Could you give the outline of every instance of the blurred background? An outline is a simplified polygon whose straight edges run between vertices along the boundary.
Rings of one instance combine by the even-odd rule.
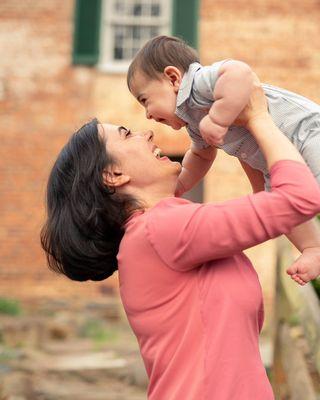
[[[250,64],[262,81],[294,91],[320,102],[320,0],[250,0],[65,0],[0,0],[0,325],[0,399],[15,400],[101,400],[138,400],[146,398],[146,379],[135,339],[131,333],[119,302],[116,276],[99,283],[75,283],[49,272],[39,244],[39,233],[45,217],[44,198],[48,174],[57,154],[72,133],[93,117],[97,117],[100,121],[124,125],[132,129],[151,128],[155,133],[155,141],[166,154],[180,160],[190,143],[185,131],[178,132],[146,120],[143,109],[128,92],[126,85],[126,71],[132,57],[146,40],[160,34],[171,34],[182,37],[199,51],[202,65],[228,58],[240,59]],[[320,392],[320,309],[315,284],[299,289],[288,279],[283,271],[295,255],[286,242],[270,241],[247,252],[257,269],[264,293],[266,317],[261,343],[262,356],[278,399],[317,400]],[[192,200],[205,202],[229,199],[250,192],[250,186],[240,167],[238,160],[220,153],[213,169],[189,196]]]

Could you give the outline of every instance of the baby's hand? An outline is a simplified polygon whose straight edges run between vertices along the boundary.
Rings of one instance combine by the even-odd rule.
[[[212,146],[222,145],[223,143],[223,139],[228,129],[228,127],[223,127],[217,124],[212,121],[209,115],[205,115],[207,116],[203,117],[199,124],[199,129],[201,134],[203,138],[206,142],[207,143]]]
[[[287,273],[291,276],[291,278],[297,282],[298,284],[303,285],[312,280],[316,278],[320,275],[320,247],[315,247],[313,248],[308,248],[304,250],[299,258],[287,269]]]
[[[254,85],[250,97],[248,104],[246,106],[238,116],[234,122],[234,126],[235,125],[246,127],[251,122],[255,119],[268,113],[268,106],[266,98],[262,87],[257,75],[254,74]]]

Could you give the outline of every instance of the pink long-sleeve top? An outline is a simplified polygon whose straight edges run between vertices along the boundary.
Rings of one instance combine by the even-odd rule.
[[[149,379],[148,400],[270,400],[274,397],[259,354],[258,338],[263,322],[263,303],[261,289],[257,275],[252,265],[242,250],[289,231],[296,225],[305,221],[320,211],[320,189],[308,168],[301,163],[290,161],[281,161],[272,166],[271,173],[272,192],[262,192],[222,203],[196,204],[177,198],[166,198],[145,212],[137,212],[128,220],[118,256],[121,298],[130,324],[137,338]]]

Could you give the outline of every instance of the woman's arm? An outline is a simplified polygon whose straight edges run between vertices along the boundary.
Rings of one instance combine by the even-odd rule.
[[[283,133],[278,128],[273,121],[267,109],[267,102],[262,87],[256,82],[250,98],[250,100],[246,107],[237,119],[236,123],[245,126],[250,132],[255,139],[266,160],[269,171],[275,163],[280,160],[291,160],[300,162],[304,164],[306,163],[298,151]]]
[[[295,246],[300,252],[307,248],[320,247],[320,230],[318,225],[316,221],[311,220],[299,226],[293,228],[291,232],[286,235],[288,238]],[[253,194],[264,190],[264,178],[262,173],[258,170],[254,169],[244,162],[240,161],[241,164],[252,186]]]
[[[176,270],[189,270],[211,260],[229,257],[243,250],[285,233],[289,233],[293,227],[306,221],[320,211],[320,189],[308,167],[299,162],[293,161],[279,161],[270,170],[271,177],[272,191],[268,192],[263,191],[255,194],[216,204],[194,204],[182,199],[170,198],[160,203],[150,211],[147,217],[148,237],[154,249],[167,265]]]
[[[293,243],[298,250],[302,253],[287,270],[287,273],[293,277],[299,284],[303,283],[298,279],[296,278],[295,274],[299,273],[299,278],[306,282],[317,277],[320,273],[320,230],[319,225],[315,219],[306,222],[301,225],[295,226],[290,232],[286,234],[287,238]],[[244,162],[240,161],[243,168],[247,175],[252,187],[253,192],[256,193],[264,190],[264,178],[262,173],[258,170],[254,169]]]
[[[220,258],[229,257],[238,252],[284,233],[289,233],[293,227],[306,221],[320,211],[320,189],[316,181],[300,155],[289,141],[277,128],[267,113],[265,99],[262,90],[256,89],[245,114],[241,116],[245,124],[255,137],[263,152],[270,170],[272,192],[261,192],[219,204],[207,204],[203,205],[186,203],[182,200],[174,199],[175,203],[163,204],[154,208],[148,219],[148,228],[150,242],[161,258],[171,267],[180,270],[187,270],[198,266],[207,261]]]

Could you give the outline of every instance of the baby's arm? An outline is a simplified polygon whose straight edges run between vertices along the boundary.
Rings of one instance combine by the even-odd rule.
[[[291,230],[291,232],[286,235],[288,238],[297,248],[302,254],[287,270],[287,273],[298,283],[302,285],[319,276],[320,274],[320,230],[317,221],[311,220],[301,225],[297,226]],[[247,164],[240,161],[240,162],[250,181],[254,193],[264,190],[264,181],[263,174],[259,171],[254,169]]]
[[[240,61],[231,60],[222,64],[218,73],[218,78],[214,87],[213,96],[214,102],[210,109],[208,114],[200,121],[199,128],[203,138],[209,145],[218,145],[223,143],[223,138],[230,126],[248,102],[253,87],[254,79],[254,73],[248,65]]]
[[[217,152],[217,148],[213,147],[209,147],[204,149],[199,149],[192,143],[191,147],[186,153],[183,159],[182,164],[182,168],[181,172],[179,176],[176,190],[175,195],[179,197],[184,193],[188,191],[198,183],[205,175],[210,168],[216,156]]]
[[[302,252],[301,256],[287,269],[287,273],[297,282],[302,285],[320,276],[320,229],[316,220],[311,220],[294,228],[287,236],[290,241]]]

